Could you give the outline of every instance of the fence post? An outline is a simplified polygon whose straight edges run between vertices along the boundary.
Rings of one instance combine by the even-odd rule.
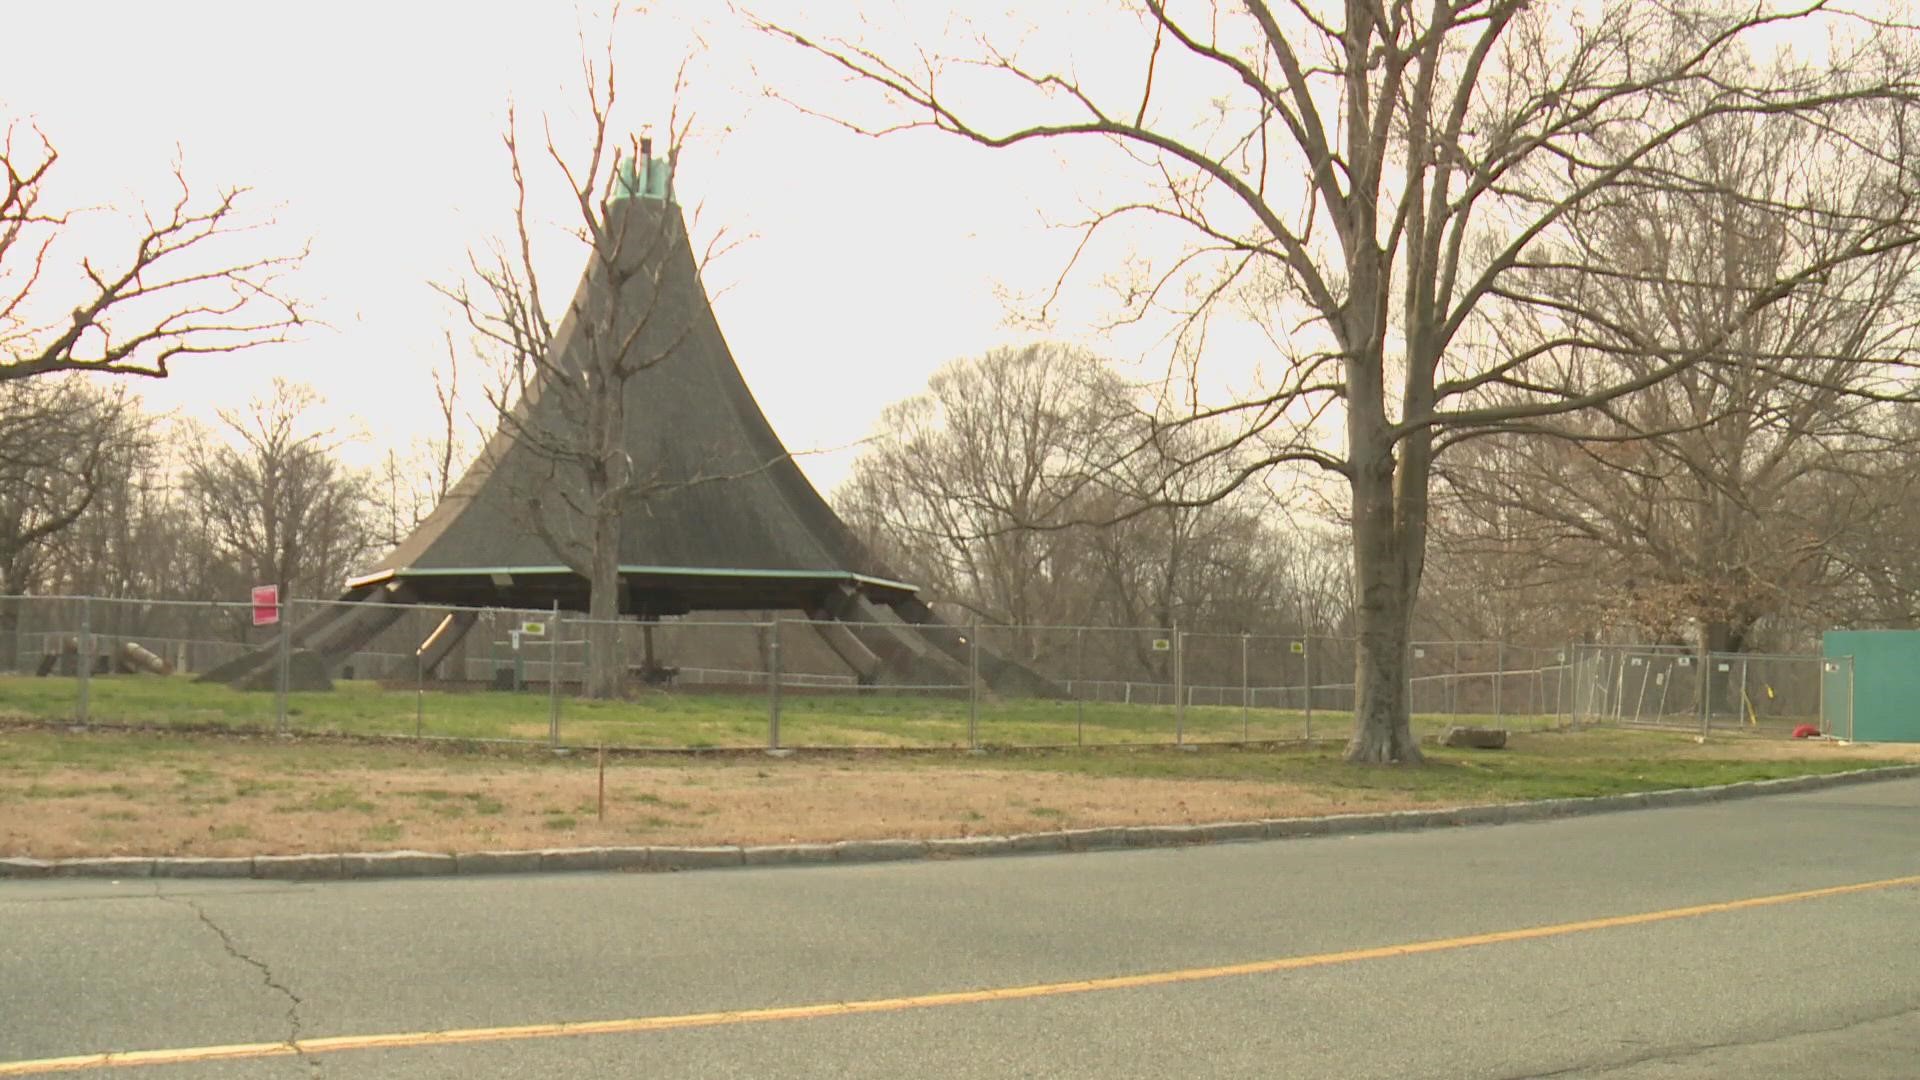
[[[1573,678],[1576,653],[1574,644],[1568,641],[1566,651],[1560,654],[1560,663],[1556,676],[1556,716],[1563,707],[1568,717],[1570,729],[1578,730],[1579,718],[1576,706],[1577,683]],[[1668,676],[1669,683],[1672,677],[1670,670]]]
[[[1176,716],[1175,746],[1182,746],[1184,741],[1184,722],[1186,710],[1186,703],[1184,673],[1184,636],[1176,620],[1172,627],[1172,635]]]
[[[1085,654],[1085,627],[1077,627],[1076,631],[1077,643],[1077,653],[1075,679],[1076,721],[1076,747],[1084,747],[1084,690],[1085,672],[1084,668]]]
[[[1847,741],[1852,742],[1854,738],[1855,726],[1855,685],[1856,665],[1853,657],[1849,656],[1846,660],[1847,686]]]
[[[1540,650],[1529,647],[1528,651],[1532,667],[1532,676],[1528,684],[1528,720],[1530,724],[1537,724],[1544,717],[1545,702],[1543,665],[1540,661]]]
[[[972,623],[969,635],[969,717],[968,730],[969,750],[978,752],[979,748],[978,732],[979,676],[979,643],[980,625],[976,618]]]
[[[779,618],[775,617],[770,621],[768,642],[769,712],[769,750],[780,749],[780,719],[782,667]]]
[[[1702,739],[1706,738],[1710,732],[1712,671],[1710,645],[1703,626],[1699,646],[1699,691],[1700,733]]]
[[[552,623],[552,636],[550,640],[549,691],[549,744],[552,749],[560,745],[560,664],[564,640],[562,616],[557,599],[553,603],[550,619]]]
[[[1250,741],[1250,705],[1249,646],[1250,640],[1248,632],[1242,631],[1242,703],[1243,725],[1243,743]]]
[[[79,681],[78,686],[77,719],[80,724],[87,724],[90,718],[90,689],[93,647],[90,620],[90,598],[82,597],[81,602],[81,614],[79,640],[76,647],[76,665]]]
[[[1496,672],[1494,682],[1494,715],[1497,722],[1504,716],[1502,697],[1504,685],[1505,661],[1505,650],[1504,641],[1496,642]]]
[[[1305,739],[1310,741],[1313,736],[1313,710],[1314,694],[1311,639],[1310,635],[1302,635],[1303,678],[1305,685]]]
[[[288,697],[290,669],[290,630],[292,603],[291,598],[280,601],[276,614],[278,623],[276,695],[276,729],[281,736],[288,734]]]
[[[1461,654],[1460,643],[1456,640],[1452,645],[1452,656],[1451,677],[1449,681],[1449,715],[1457,717],[1459,713],[1458,690],[1461,677]]]
[[[1740,674],[1740,699],[1739,703],[1743,711],[1741,719],[1749,721],[1757,728],[1757,711],[1753,710],[1747,690],[1748,682],[1748,658],[1742,656]]]
[[[416,666],[416,723],[414,736],[417,741],[423,737],[424,713],[424,647],[417,646],[415,650]]]

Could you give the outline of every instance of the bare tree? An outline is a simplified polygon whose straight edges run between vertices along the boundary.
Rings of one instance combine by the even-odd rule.
[[[164,210],[144,212],[129,243],[116,255],[67,255],[62,242],[78,212],[51,205],[47,186],[59,156],[52,141],[36,127],[8,123],[0,143],[0,326],[0,382],[64,371],[94,371],[163,378],[176,358],[233,353],[284,340],[303,321],[300,306],[282,289],[282,279],[306,254],[250,254],[245,240],[262,227],[240,214],[245,188],[226,188],[207,200],[195,199],[179,165],[173,170],[178,194]]]
[[[1583,578],[1590,593],[1605,598],[1615,620],[1672,640],[1696,627],[1713,651],[1742,651],[1765,619],[1818,621],[1847,572],[1831,547],[1882,514],[1878,484],[1912,448],[1899,418],[1919,310],[1915,248],[1834,267],[1820,284],[1782,299],[1726,334],[1727,313],[1770,282],[1775,268],[1829,242],[1823,223],[1774,210],[1793,201],[1822,205],[1830,218],[1883,216],[1892,195],[1837,161],[1819,169],[1806,155],[1827,150],[1802,127],[1774,117],[1730,116],[1700,127],[1653,158],[1687,156],[1712,186],[1685,190],[1627,190],[1570,219],[1565,237],[1592,261],[1644,272],[1578,283],[1584,309],[1642,336],[1651,328],[1721,356],[1589,412],[1552,423],[1553,440],[1513,434],[1442,464],[1448,495],[1458,503],[1441,532],[1450,546],[1499,547],[1511,571],[1532,578]],[[1624,339],[1619,354],[1578,357],[1586,377],[1642,377],[1657,360],[1633,354]]]
[[[233,577],[223,593],[233,596],[250,583],[276,583],[283,597],[333,595],[373,545],[366,478],[343,466],[336,456],[341,440],[330,430],[309,428],[303,414],[320,399],[309,387],[275,379],[273,396],[252,402],[247,412],[220,412],[226,440],[204,431],[187,447],[187,465],[181,481],[181,494],[205,532],[201,540]]]
[[[1520,0],[1439,0],[1427,5],[1240,0],[1178,6],[1147,0],[1125,25],[1079,34],[1106,57],[1127,56],[1136,74],[1082,79],[1043,26],[1017,46],[977,34],[964,44],[906,43],[866,25],[856,37],[756,19],[758,26],[878,92],[895,110],[877,124],[842,120],[868,133],[933,128],[993,148],[1038,143],[1107,147],[1099,186],[1110,193],[1112,169],[1131,169],[1145,194],[1113,197],[1082,226],[1088,238],[1135,218],[1186,238],[1177,254],[1122,282],[1123,318],[1170,314],[1186,329],[1175,347],[1191,354],[1210,318],[1240,307],[1268,327],[1276,352],[1265,394],[1198,415],[1233,414],[1266,441],[1248,476],[1289,461],[1314,465],[1341,479],[1349,502],[1357,625],[1355,726],[1347,757],[1356,762],[1417,762],[1421,755],[1409,723],[1408,632],[1425,564],[1430,479],[1437,454],[1493,432],[1535,430],[1548,418],[1595,409],[1702,365],[1764,365],[1740,354],[1737,335],[1760,311],[1819,287],[1839,270],[1915,243],[1907,148],[1916,83],[1912,29],[1827,11],[1827,4],[1736,6],[1712,0],[1653,5],[1636,0],[1569,6]],[[1753,114],[1804,128],[1815,175],[1837,160],[1884,200],[1862,214],[1839,213],[1792,190],[1771,209],[1824,236],[1749,279],[1704,337],[1658,325],[1619,326],[1583,286],[1672,271],[1602,263],[1566,236],[1573,223],[1630,191],[1681,192],[1715,186],[1700,162],[1660,152],[1723,118]],[[1763,36],[1798,27],[1833,38],[1819,70],[1752,60]],[[1564,381],[1576,356],[1646,356],[1643,369]],[[1513,311],[1524,312],[1538,332],[1511,334]]]
[[[57,570],[59,539],[98,506],[107,493],[124,484],[148,462],[155,448],[151,421],[123,391],[102,389],[76,377],[0,382],[0,594],[16,596],[40,587]],[[11,665],[16,659],[19,611],[10,603],[0,605],[0,663]]]
[[[462,423],[459,356],[449,333],[446,340],[447,365],[432,372],[438,423],[433,435],[413,441],[404,455],[391,448],[371,486],[381,543],[391,548],[412,533],[450,492],[463,469],[472,462],[471,442]]]
[[[1079,349],[1036,343],[950,363],[931,376],[927,391],[887,408],[877,437],[857,459],[850,478],[837,497],[839,509],[902,573],[911,572],[932,599],[965,608],[971,617],[1008,625],[1073,624],[1090,619],[1088,577],[1093,571],[1082,532],[1060,527],[1077,512],[1071,503],[1084,462],[1108,452],[1134,412],[1130,391],[1100,359]]]
[[[1047,651],[1086,648],[1079,638],[1033,631],[1035,626],[1208,627],[1218,631],[1271,633],[1328,632],[1300,547],[1281,537],[1248,487],[1223,497],[1180,501],[1187,493],[1210,493],[1233,466],[1232,458],[1194,452],[1210,444],[1204,426],[1156,430],[1138,392],[1091,352],[1054,344],[1036,344],[949,363],[930,379],[927,392],[889,407],[835,502],[844,518],[887,563],[921,584],[927,598],[1008,628],[1002,649],[1043,664],[1074,661]],[[1098,659],[1169,679],[1171,653],[1152,651],[1153,634],[1102,636],[1092,649]]]
[[[694,328],[692,313],[665,302],[664,275],[691,243],[678,213],[634,214],[627,200],[655,199],[674,204],[672,175],[690,124],[675,111],[669,117],[664,157],[656,154],[650,137],[632,136],[621,146],[612,124],[617,91],[611,28],[604,58],[582,57],[591,134],[585,155],[569,158],[547,130],[543,155],[566,186],[578,217],[568,232],[588,251],[586,279],[557,322],[551,318],[533,254],[536,225],[528,210],[529,188],[513,111],[503,138],[515,186],[514,237],[469,258],[471,282],[435,286],[452,301],[502,368],[501,389],[489,393],[503,436],[543,465],[518,494],[524,525],[537,533],[559,561],[588,582],[588,696],[618,697],[626,677],[616,622],[624,613],[619,559],[623,518],[636,503],[687,483],[727,477],[666,479],[630,456],[626,444],[629,383],[669,359]],[[696,275],[714,252],[717,238],[695,262]],[[571,348],[555,350],[556,339],[571,327]]]

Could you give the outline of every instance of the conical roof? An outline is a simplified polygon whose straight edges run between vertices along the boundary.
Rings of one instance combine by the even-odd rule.
[[[824,597],[850,588],[886,604],[914,593],[876,563],[795,465],[740,375],[706,296],[680,207],[665,198],[629,197],[612,204],[607,227],[618,255],[592,259],[542,367],[474,464],[421,526],[352,586],[398,580],[423,602],[585,608],[585,581],[566,567],[537,525],[559,534],[586,529],[585,518],[557,508],[583,501],[577,469],[555,464],[547,449],[559,434],[582,431],[584,399],[543,369],[579,372],[597,334],[610,335],[653,363],[626,382],[623,444],[646,493],[624,505],[619,550],[628,612],[657,615],[704,609],[819,608]]]

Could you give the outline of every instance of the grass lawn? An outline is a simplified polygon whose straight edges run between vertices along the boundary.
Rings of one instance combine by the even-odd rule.
[[[1007,833],[1107,825],[1184,823],[1594,795],[1833,771],[1920,758],[1920,748],[1844,746],[1732,736],[1699,744],[1681,734],[1611,730],[1518,735],[1506,752],[1434,751],[1419,769],[1349,766],[1331,749],[1254,750],[1221,747],[1186,753],[1162,747],[898,756],[875,752],[844,752],[777,759],[758,755],[614,755],[607,764],[607,816],[599,818],[594,754],[557,754],[531,747],[438,743],[383,745],[253,736],[0,730],[0,855],[237,854],[341,850],[522,848],[600,844],[743,843]]]
[[[545,693],[386,689],[370,681],[341,681],[334,691],[289,694],[288,719],[291,730],[320,733],[546,741],[552,704]],[[646,691],[630,701],[607,702],[562,697],[559,706],[561,742],[573,746],[658,747],[756,747],[768,745],[770,702],[765,693]],[[965,698],[874,691],[831,693],[787,691],[781,698],[780,739],[783,746],[840,747],[865,746],[968,747],[971,706]],[[977,705],[979,742],[996,747],[1171,743],[1182,720],[1173,707],[1113,703],[984,698]],[[269,731],[275,727],[275,696],[175,677],[119,676],[93,678],[89,687],[89,718],[95,723]],[[1284,740],[1345,735],[1352,719],[1346,712],[1317,710],[1311,718],[1296,710],[1197,706],[1187,708],[1181,736],[1188,741]],[[77,679],[0,676],[0,717],[62,721],[75,716],[79,689]],[[1555,727],[1553,716],[1421,716],[1414,721],[1422,733],[1434,733],[1453,723],[1496,723],[1519,731]]]

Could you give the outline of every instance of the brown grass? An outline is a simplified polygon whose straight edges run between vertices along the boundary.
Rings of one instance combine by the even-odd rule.
[[[1197,822],[1407,807],[1415,801],[1387,794],[1335,795],[1247,781],[1179,781],[1026,773],[965,770],[898,768],[862,763],[782,762],[772,768],[609,764],[605,821],[597,820],[595,770],[512,767],[422,775],[420,770],[349,769],[325,775],[265,779],[249,768],[224,768],[213,778],[183,783],[178,769],[147,767],[124,770],[109,783],[84,770],[55,769],[14,788],[0,815],[0,852],[50,857],[123,854],[245,855],[318,850],[454,850],[632,844],[760,843],[1007,833],[1100,825]]]
[[[596,772],[591,754],[556,759],[533,751],[492,756],[407,747],[368,747],[244,740],[0,732],[0,855],[241,855],[314,851],[419,849],[440,851],[630,844],[764,843],[1011,833],[1092,826],[1187,823],[1432,806],[1487,798],[1370,788],[1348,776],[1331,783],[1310,780],[1098,775],[1101,770],[983,764],[899,759],[881,755],[829,758],[610,759],[604,820],[596,817]],[[1701,748],[1667,735],[1661,754],[1667,758],[1920,760],[1920,747],[1810,745],[1752,739],[1720,740]],[[1545,747],[1571,747],[1564,736],[1534,736]]]

